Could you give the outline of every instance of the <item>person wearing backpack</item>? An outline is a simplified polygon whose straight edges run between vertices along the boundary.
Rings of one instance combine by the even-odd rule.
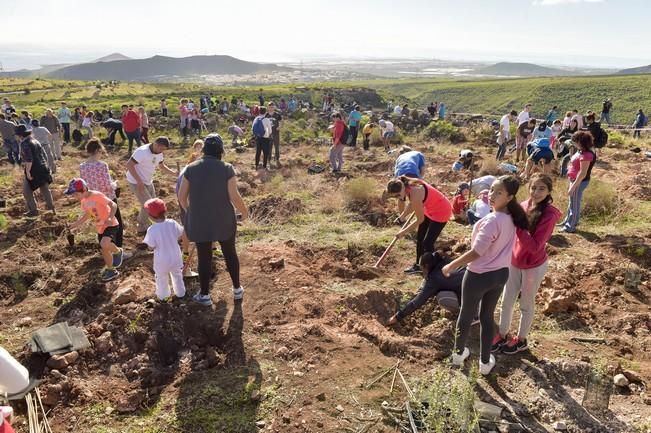
[[[337,173],[341,171],[343,164],[343,151],[349,132],[347,127],[340,113],[334,113],[332,116],[335,123],[331,126],[333,143],[329,151],[329,156],[332,172]]]
[[[269,162],[271,151],[272,122],[270,118],[266,117],[267,112],[266,107],[262,106],[259,109],[259,115],[254,120],[252,126],[252,131],[256,141],[255,167],[256,171],[259,167],[261,152],[263,156],[263,167],[266,171]]]
[[[641,129],[648,123],[648,119],[641,108],[640,108],[636,116],[635,122],[633,124],[633,128],[634,126],[635,130],[633,134],[633,138],[640,138],[641,134]]]
[[[586,117],[587,124],[586,129],[593,136],[595,152],[598,158],[601,154],[600,149],[603,148],[607,143],[608,139],[608,135],[606,131],[601,127],[601,123],[596,121],[596,115],[592,113]]]

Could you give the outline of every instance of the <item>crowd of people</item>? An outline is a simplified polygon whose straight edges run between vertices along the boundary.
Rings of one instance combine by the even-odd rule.
[[[496,155],[499,162],[514,152],[513,164],[503,163],[520,171],[519,175],[473,177],[474,157],[472,150],[463,149],[451,169],[469,171],[472,177],[459,185],[452,199],[424,179],[427,165],[424,153],[403,146],[397,154],[393,179],[387,184],[386,195],[398,200],[397,239],[416,231],[415,259],[405,274],[423,274],[423,283],[417,296],[390,318],[388,325],[394,326],[434,296],[444,308],[458,312],[452,363],[461,366],[471,353],[466,345],[470,328],[475,321],[481,324],[480,373],[488,375],[496,363],[495,353],[513,354],[528,349],[527,339],[534,317],[535,297],[549,265],[545,247],[562,215],[553,205],[551,167],[552,160],[563,158],[560,173],[568,179],[569,205],[560,229],[571,234],[579,223],[582,195],[589,185],[598,150],[609,138],[600,123],[608,122],[612,103],[606,100],[598,123],[595,113],[568,112],[562,121],[555,105],[541,122],[531,116],[531,105],[504,115],[498,125]],[[248,109],[252,117],[251,131],[256,143],[255,168],[268,169],[272,159],[280,163],[280,125],[284,115],[300,107],[293,96],[277,104],[261,95],[253,108],[241,107],[241,100],[215,102],[210,96],[201,97],[199,107],[186,97],[179,102],[179,128],[184,135],[193,133],[206,136],[194,142],[186,167],[174,169],[165,164],[165,153],[170,147],[170,139],[161,135],[148,142],[149,119],[143,107],[123,105],[120,119],[110,116],[100,122],[108,132],[107,144],[112,145],[118,132],[128,141],[129,157],[123,179],[140,206],[135,229],[143,245],[152,249],[157,300],[186,296],[183,277],[198,276],[201,290],[191,298],[200,305],[212,305],[210,293],[214,242],[219,242],[231,281],[234,300],[244,298],[236,245],[237,222],[248,217],[248,209],[238,191],[236,170],[224,160],[224,141],[218,133],[205,134],[201,114],[213,110]],[[92,220],[104,265],[99,276],[103,282],[118,278],[121,265],[130,255],[123,247],[125,225],[118,202],[121,190],[102,157],[105,147],[93,132],[96,116],[84,106],[71,111],[63,101],[57,112],[48,108],[39,120],[24,110],[18,120],[7,99],[0,114],[0,129],[10,163],[23,165],[23,190],[28,218],[39,214],[34,192],[39,190],[48,211],[56,212],[50,187],[65,145],[75,141],[71,131],[87,130],[84,148],[88,158],[79,165],[79,176],[69,181],[65,194],[78,199],[82,215],[67,227],[72,233]],[[386,151],[392,153],[391,140],[396,130],[389,113],[408,115],[410,108],[406,105],[393,107],[376,122],[364,121],[359,104],[352,103],[347,110],[336,111],[333,97],[326,95],[322,107],[332,119],[329,158],[333,173],[342,171],[344,146],[356,147],[360,131],[363,137],[363,149],[368,150],[370,136],[377,128]],[[470,250],[458,257],[444,257],[434,249],[437,241],[450,220],[472,226]],[[176,220],[169,215],[166,203],[158,197],[152,178],[159,170],[174,183],[181,216]],[[508,336],[516,298],[520,297],[521,318],[517,334]],[[445,104],[434,102],[426,109],[434,116],[445,117]],[[519,204],[516,199],[521,180],[528,183],[528,198]],[[228,129],[234,143],[246,133],[235,123]],[[493,318],[501,297],[499,328],[495,334]],[[161,116],[169,116],[166,99],[161,99]],[[507,148],[513,131],[516,136],[512,149]],[[198,259],[197,274],[192,269],[194,254]],[[638,126],[646,122],[640,109]]]

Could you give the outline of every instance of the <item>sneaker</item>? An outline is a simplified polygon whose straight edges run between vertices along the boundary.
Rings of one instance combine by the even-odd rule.
[[[453,353],[451,359],[452,364],[456,366],[462,366],[465,360],[470,356],[470,352],[468,348],[466,347],[461,354]]]
[[[199,275],[198,273],[193,271],[189,268],[188,268],[183,271],[183,277],[188,278],[193,278],[198,276]]]
[[[100,275],[100,277],[103,282],[107,282],[112,280],[118,277],[119,276],[119,272],[115,269],[104,269]]]
[[[118,253],[112,255],[112,265],[115,269],[121,266],[123,261],[123,250],[120,248]]]
[[[234,300],[242,300],[243,298],[244,289],[241,286],[237,288],[233,288],[233,294]]]
[[[192,298],[193,301],[201,305],[208,306],[212,306],[212,300],[209,294],[207,295],[203,295],[199,293],[196,293]]]
[[[516,336],[509,340],[506,344],[501,347],[501,353],[509,355],[516,354],[516,353],[528,350],[528,344],[526,339],[521,339]]]
[[[409,274],[418,274],[422,273],[420,266],[418,264],[414,264],[413,266],[404,270],[404,273]]]
[[[481,374],[485,376],[491,373],[492,369],[495,367],[496,363],[495,357],[491,353],[489,361],[487,364],[482,363],[480,359],[479,364],[479,370]]]
[[[37,211],[35,212],[25,212],[23,215],[24,217],[31,218],[37,217],[39,214],[39,212]]]
[[[509,341],[504,337],[502,337],[499,333],[494,336],[491,347],[491,352],[494,353],[501,351],[499,350]]]

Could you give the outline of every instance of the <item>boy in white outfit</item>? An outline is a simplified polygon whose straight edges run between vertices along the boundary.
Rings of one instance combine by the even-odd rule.
[[[170,296],[169,280],[171,275],[174,294],[178,299],[184,297],[186,292],[183,277],[183,266],[181,249],[178,242],[184,231],[182,225],[171,219],[166,219],[166,203],[157,197],[145,202],[144,207],[155,223],[148,228],[143,242],[154,250],[154,260],[153,267],[155,272],[156,288],[156,294],[159,300],[164,300]]]

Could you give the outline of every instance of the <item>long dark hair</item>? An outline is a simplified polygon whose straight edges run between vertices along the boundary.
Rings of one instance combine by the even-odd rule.
[[[551,194],[553,186],[552,178],[548,175],[540,173],[536,173],[530,180],[531,185],[538,181],[544,183],[550,193],[542,201],[532,208],[530,208],[526,211],[529,224],[529,230],[532,235],[534,233],[546,208],[554,201]]]
[[[393,179],[387,183],[387,192],[390,194],[396,194],[401,192],[403,188],[405,188],[409,186],[418,185],[420,184],[419,180],[414,178],[410,178],[406,176],[400,176],[400,177]]]
[[[512,195],[512,199],[508,202],[507,207],[508,213],[510,214],[514,224],[518,228],[528,230],[529,226],[529,222],[526,213],[517,200],[516,196],[520,186],[520,184],[516,177],[508,175],[497,178],[497,182],[502,184],[509,195]]]

